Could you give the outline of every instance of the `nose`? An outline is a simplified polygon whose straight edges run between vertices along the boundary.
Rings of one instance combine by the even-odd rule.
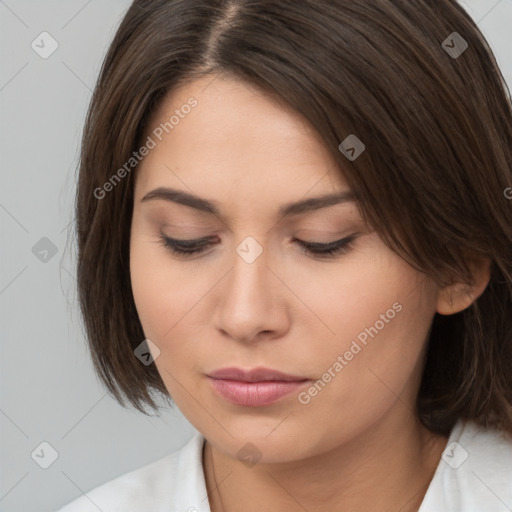
[[[215,312],[214,316],[215,326],[224,336],[246,343],[263,339],[273,339],[283,336],[289,327],[290,322],[286,291],[291,294],[273,269],[269,267],[265,250],[254,261],[249,262],[235,252],[232,267],[216,290],[215,299]]]

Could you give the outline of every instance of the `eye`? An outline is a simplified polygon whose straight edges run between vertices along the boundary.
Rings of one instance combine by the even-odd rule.
[[[346,253],[351,247],[352,243],[358,235],[354,234],[342,239],[328,243],[308,242],[294,238],[293,241],[303,248],[305,253],[324,258],[334,257]],[[186,256],[202,253],[208,246],[212,245],[211,239],[207,238],[188,240],[181,240],[175,239],[165,236],[160,236],[160,243],[163,245],[175,255]]]
[[[306,250],[304,252],[317,256],[327,258],[334,257],[346,253],[351,247],[353,242],[358,234],[354,234],[342,239],[324,244],[325,243],[311,242],[307,242],[297,239],[293,240]]]
[[[211,238],[206,238],[190,240],[181,240],[175,239],[165,236],[160,236],[160,242],[168,249],[174,254],[179,255],[186,255],[184,256],[200,253],[205,251],[203,250],[211,244]]]

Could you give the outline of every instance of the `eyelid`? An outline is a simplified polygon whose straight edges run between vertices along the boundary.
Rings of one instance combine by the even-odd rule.
[[[312,241],[305,241],[294,237],[292,241],[297,243],[302,248],[304,253],[320,259],[333,259],[342,255],[350,250],[354,241],[361,233],[355,233],[341,239],[325,243]],[[199,239],[185,240],[172,238],[162,234],[159,238],[159,242],[172,253],[177,256],[187,257],[198,256],[202,255],[204,252],[203,248],[212,245],[211,242],[212,237],[204,237]]]
[[[305,241],[295,238],[294,241],[304,248],[304,252],[322,258],[333,258],[337,256],[340,256],[346,252],[351,248],[354,241],[359,235],[358,232],[343,238],[333,241],[327,243],[310,241]]]
[[[194,245],[206,243],[211,242],[212,238],[211,236],[192,239],[178,239],[170,237],[166,235],[162,234],[163,237],[167,239],[171,242],[177,243],[185,245]]]

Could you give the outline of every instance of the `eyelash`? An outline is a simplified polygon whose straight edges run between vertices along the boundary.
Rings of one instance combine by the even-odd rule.
[[[304,249],[304,253],[323,258],[334,258],[348,252],[352,246],[353,242],[358,235],[354,234],[342,239],[325,244],[314,242],[306,242],[295,238],[292,240],[296,242]],[[170,238],[165,236],[161,236],[160,241],[162,245],[176,255],[183,256],[190,256],[204,252],[204,249],[210,244],[208,239],[186,240],[179,240]]]

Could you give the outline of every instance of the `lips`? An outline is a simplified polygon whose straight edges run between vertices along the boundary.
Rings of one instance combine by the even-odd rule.
[[[262,382],[269,381],[290,382],[294,382],[308,380],[306,377],[297,376],[288,374],[275,370],[263,367],[246,370],[234,367],[230,367],[217,370],[210,373],[208,375],[213,378],[227,380],[233,380],[243,382]]]
[[[213,389],[226,400],[239,406],[258,407],[273,404],[293,392],[298,390],[307,383],[309,379],[266,368],[257,368],[249,370],[244,370],[237,368],[225,368],[209,373],[208,377]]]

